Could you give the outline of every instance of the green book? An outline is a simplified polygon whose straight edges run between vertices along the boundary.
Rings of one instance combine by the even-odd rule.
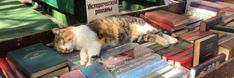
[[[61,68],[67,66],[67,64],[66,59],[58,54],[54,50],[49,48],[43,44],[42,43],[38,43],[30,46],[15,50],[15,51],[8,52],[8,55],[7,55],[14,63],[27,77],[31,78],[35,78],[46,74]]]

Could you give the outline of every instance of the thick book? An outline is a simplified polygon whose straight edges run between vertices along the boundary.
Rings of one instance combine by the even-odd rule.
[[[165,66],[162,68],[151,73],[145,76],[144,78],[157,78],[163,74],[173,69],[175,67],[171,65],[166,65],[168,66]]]
[[[141,78],[147,75],[148,74],[149,74],[165,66],[165,65],[169,65],[168,64],[166,61],[162,60],[159,61],[155,60],[150,60],[140,65],[135,68],[125,72],[121,73],[116,76],[116,78]]]
[[[194,40],[204,37],[213,33],[209,32],[197,31],[196,31],[194,32],[187,33],[185,34],[180,37],[182,40],[190,43],[194,43]]]
[[[193,54],[191,54],[193,53],[189,54],[180,58],[178,58],[174,60],[175,64],[175,66],[182,67],[186,67],[184,68],[190,69],[192,66],[193,58]]]
[[[8,78],[16,78],[16,76],[14,72],[10,67],[6,60],[4,58],[0,58],[0,67],[4,75]]]
[[[33,45],[25,47],[12,51],[8,52],[8,55],[7,55],[17,67],[20,70],[28,77],[33,78],[39,77],[48,73],[54,71],[63,67],[67,66],[67,62],[65,58],[57,53],[56,51],[48,47],[41,43],[38,43]]]
[[[20,71],[19,70],[11,60],[7,57],[6,56],[6,60],[9,65],[9,66],[14,72],[17,78],[26,78],[22,72]]]
[[[182,52],[170,57],[168,57],[168,62],[171,64],[175,64],[175,60],[181,58],[182,58],[188,55],[192,54],[193,50],[193,48],[189,48],[191,49],[188,49]]]
[[[227,26],[217,25],[213,27],[214,30],[225,31],[225,32],[234,33],[234,28]]]
[[[225,61],[226,55],[222,53],[220,54],[219,55],[212,58],[211,58],[203,63],[200,64],[195,66],[192,68],[191,69],[190,74],[190,78],[194,78],[200,74],[212,69],[212,68],[216,68],[217,66]]]
[[[229,39],[225,41],[220,43],[218,50],[219,53],[223,53],[226,54],[226,60],[227,60],[233,57],[234,55],[234,47],[233,42],[234,44],[234,38],[230,38],[232,39]]]
[[[39,77],[40,78],[50,78],[57,77],[65,73],[69,72],[69,67],[65,66],[66,67],[63,67],[59,69],[46,74]]]
[[[74,70],[73,70],[69,72],[65,73],[60,76],[60,78],[86,78],[86,76],[78,69]]]
[[[212,34],[201,38],[194,41],[194,50],[193,48],[194,52],[193,61],[193,66],[195,66],[205,61],[210,58],[211,58],[216,55],[218,54],[218,35],[216,34]]]
[[[188,17],[181,15],[177,14],[167,11],[162,10],[159,10],[155,11],[147,12],[143,15],[141,16],[146,18],[145,19],[150,21],[150,22],[154,23],[163,28],[170,31],[173,31],[185,28],[185,26],[189,21]]]
[[[223,19],[221,15],[217,15],[217,16],[212,17],[208,19],[202,21],[200,27],[200,31],[208,31],[208,30],[213,28],[215,25],[222,24]]]
[[[88,78],[115,78],[115,76],[101,65],[97,63],[95,63],[93,64],[88,66],[80,69],[81,72]]]
[[[62,54],[63,58],[64,56],[68,62],[67,63],[70,71],[73,70],[81,68],[83,66],[80,66],[80,53],[81,52],[77,51],[75,52],[74,52],[66,54]]]

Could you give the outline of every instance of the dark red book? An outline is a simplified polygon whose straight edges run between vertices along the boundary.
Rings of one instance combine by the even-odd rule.
[[[16,78],[15,74],[9,66],[7,62],[4,60],[6,59],[0,58],[0,67],[2,70],[2,71],[7,78]]]
[[[178,58],[173,61],[175,61],[175,65],[178,66],[182,66],[188,69],[191,69],[193,60],[193,54],[189,54],[185,56],[182,57],[184,58]]]
[[[174,63],[176,59],[181,58],[182,58],[187,55],[192,54],[193,50],[193,48],[189,48],[191,49],[188,49],[182,52],[177,54],[170,57],[168,57],[168,62],[171,64],[176,64]]]
[[[168,58],[172,56],[180,53],[184,51],[191,50],[189,49],[193,48],[193,44],[191,44],[187,46],[187,49],[183,50],[178,49],[171,52],[169,52],[163,55],[162,58],[162,59],[167,60],[168,60]]]
[[[23,74],[23,73],[19,71],[19,70],[11,60],[7,57],[6,56],[6,60],[9,65],[9,66],[15,74],[17,78],[26,78]]]

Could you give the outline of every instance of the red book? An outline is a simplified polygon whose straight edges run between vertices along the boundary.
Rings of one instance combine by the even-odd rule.
[[[182,52],[170,57],[168,57],[168,61],[170,64],[174,64],[175,59],[181,58],[187,55],[192,54],[193,48],[189,48],[191,49],[188,49]]]
[[[60,76],[59,78],[86,78],[86,76],[79,70],[74,70],[72,71],[71,71]]]
[[[16,78],[15,74],[11,69],[8,64],[5,60],[6,59],[0,58],[0,67],[2,70],[2,71],[7,78]]]
[[[189,54],[187,55],[182,58],[175,59],[175,65],[178,66],[182,66],[188,69],[190,69],[192,66],[193,58],[193,54]]]
[[[19,70],[11,60],[7,57],[6,56],[6,60],[10,67],[13,71],[15,74],[17,78],[27,78],[23,75],[24,74],[19,71]]]
[[[174,55],[181,53],[181,52],[191,50],[189,49],[193,48],[193,44],[191,44],[186,47],[188,48],[184,50],[180,50],[178,49],[171,52],[169,52],[163,55],[162,58],[165,60],[169,60],[166,58],[168,58]]]

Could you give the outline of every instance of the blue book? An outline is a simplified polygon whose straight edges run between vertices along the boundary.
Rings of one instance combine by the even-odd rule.
[[[93,64],[89,66],[82,68],[79,70],[88,78],[116,78],[111,74],[113,73],[111,73],[103,67],[102,66],[102,65],[96,63],[94,64]]]
[[[116,78],[142,78],[147,75],[165,66],[169,64],[165,61],[163,60],[158,61],[156,60],[150,60],[148,61],[145,63],[144,63],[141,65],[135,68],[125,72],[118,75],[117,76]]]

